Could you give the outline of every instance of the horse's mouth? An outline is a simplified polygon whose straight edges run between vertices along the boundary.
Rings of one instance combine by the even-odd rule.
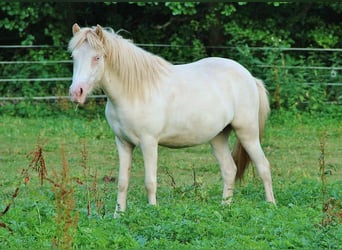
[[[71,95],[70,94],[71,101],[77,104],[77,106],[79,105],[83,106],[86,100],[86,96],[84,95],[79,96]]]

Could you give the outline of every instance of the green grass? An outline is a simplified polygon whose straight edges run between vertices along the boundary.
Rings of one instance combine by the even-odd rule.
[[[342,153],[342,128],[338,119],[300,114],[280,113],[272,115],[267,125],[263,146],[271,163],[277,207],[264,203],[264,192],[262,184],[253,168],[249,169],[244,180],[236,185],[234,202],[230,207],[220,205],[222,183],[219,169],[208,145],[175,150],[161,147],[159,153],[158,186],[158,206],[154,207],[148,206],[143,181],[143,160],[139,150],[135,150],[131,181],[129,189],[127,212],[118,219],[113,219],[116,195],[116,182],[106,182],[102,177],[118,175],[118,158],[112,133],[102,115],[91,119],[85,119],[76,113],[75,117],[65,116],[32,119],[1,116],[0,135],[0,214],[9,203],[11,208],[0,218],[0,222],[11,229],[0,227],[0,248],[52,248],[62,236],[58,229],[58,225],[64,222],[57,219],[56,204],[58,188],[53,189],[53,185],[46,181],[42,187],[36,173],[30,169],[30,183],[24,184],[22,170],[27,169],[33,156],[29,153],[36,150],[38,135],[41,144],[49,178],[61,180],[62,165],[69,167],[69,184],[74,192],[74,208],[72,214],[77,220],[75,230],[71,232],[73,248],[122,248],[191,249],[195,248],[242,249],[337,249],[342,245],[341,211],[342,185],[341,157]],[[326,225],[322,227],[322,185],[319,162],[321,138],[325,131],[327,135],[325,153],[326,166],[327,196],[336,199],[336,207],[324,214],[332,217]],[[82,161],[82,149],[86,147],[86,169]],[[18,196],[12,199],[16,187],[20,187]],[[176,186],[172,188],[170,175],[175,179]],[[63,164],[63,155],[68,161]],[[196,186],[193,170],[196,174]]]

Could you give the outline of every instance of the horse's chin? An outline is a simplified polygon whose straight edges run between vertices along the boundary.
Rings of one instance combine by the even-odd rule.
[[[86,95],[82,96],[80,96],[74,97],[76,96],[71,96],[71,101],[77,104],[78,105],[79,105],[83,106],[86,101]]]
[[[78,106],[79,105],[83,106],[85,103],[86,102],[86,98],[83,98],[77,101]]]

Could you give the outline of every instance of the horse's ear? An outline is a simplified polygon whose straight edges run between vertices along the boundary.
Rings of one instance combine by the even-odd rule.
[[[98,23],[95,30],[95,31],[97,35],[98,35],[101,40],[102,40],[103,36],[103,32],[102,28]]]
[[[77,32],[79,32],[81,28],[80,27],[76,22],[72,27],[72,31],[74,36]]]

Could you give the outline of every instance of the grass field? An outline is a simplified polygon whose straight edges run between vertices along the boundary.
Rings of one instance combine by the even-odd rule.
[[[118,164],[118,158],[112,133],[102,115],[86,120],[75,112],[75,117],[65,116],[32,119],[1,116],[0,137],[0,249],[13,248],[50,248],[54,246],[62,248],[110,248],[185,249],[201,248],[240,249],[338,249],[342,246],[342,166],[342,128],[340,119],[285,113],[273,114],[268,122],[263,142],[265,152],[271,163],[277,207],[265,203],[263,186],[252,166],[249,170],[244,180],[236,185],[234,203],[229,207],[220,205],[222,183],[219,169],[208,145],[175,150],[161,147],[159,153],[158,186],[158,206],[152,207],[147,205],[143,176],[143,161],[139,150],[135,150],[131,181],[128,196],[128,211],[118,219],[112,219],[115,206]],[[29,163],[41,148],[47,175],[42,186],[38,174]]]

